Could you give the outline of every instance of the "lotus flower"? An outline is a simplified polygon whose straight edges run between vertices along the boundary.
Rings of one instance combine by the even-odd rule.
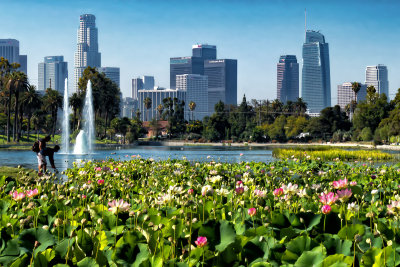
[[[336,189],[342,189],[347,187],[348,180],[345,178],[346,179],[335,181],[333,182],[332,186]]]
[[[195,192],[194,191],[191,187],[189,190],[188,188],[188,194],[191,195]]]
[[[332,192],[331,192],[327,194],[323,193],[319,196],[320,200],[321,203],[325,205],[331,205],[335,203],[338,199],[338,196],[336,195]]]
[[[110,211],[115,214],[119,212],[125,212],[129,210],[130,206],[131,205],[127,202],[123,202],[125,201],[122,199],[118,200],[113,200],[113,201],[108,203],[109,207],[110,205],[109,211]]]
[[[25,194],[21,192],[22,193],[19,193],[16,191],[12,192],[10,192],[10,194],[15,201],[19,201],[25,198]]]
[[[344,202],[348,200],[352,195],[352,191],[349,189],[345,189],[343,190],[338,190],[337,193],[338,197],[340,200],[340,201]]]
[[[240,195],[244,193],[244,187],[237,187],[236,189],[235,187],[235,192]]]
[[[248,213],[252,218],[256,213],[256,209],[255,208],[251,208],[249,210],[248,208]]]
[[[273,195],[276,197],[278,197],[282,195],[283,195],[284,192],[282,188],[278,188],[273,191]]]
[[[282,188],[284,193],[287,194],[295,194],[297,192],[298,186],[297,184],[288,183],[290,184],[286,185],[283,184],[281,188]]]
[[[321,210],[324,215],[325,213],[325,215],[330,213],[331,211],[331,206],[329,205],[326,205],[322,206]]]
[[[33,190],[28,190],[26,193],[27,197],[28,197],[30,198],[35,196],[38,195],[38,189],[36,188]]]
[[[195,242],[196,245],[201,248],[202,247],[206,246],[207,244],[207,238],[202,236],[199,236]]]
[[[207,185],[206,185],[202,187],[202,196],[211,195],[212,195],[214,191],[212,187],[213,186]]]
[[[104,179],[101,179],[97,181],[98,185],[103,185],[105,181]]]

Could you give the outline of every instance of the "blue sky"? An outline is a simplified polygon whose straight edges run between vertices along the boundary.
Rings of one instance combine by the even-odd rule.
[[[238,60],[238,100],[245,93],[248,99],[276,99],[276,64],[281,54],[295,54],[301,64],[301,51],[304,38],[304,9],[307,8],[307,28],[322,31],[330,47],[332,104],[336,104],[337,85],[345,81],[365,81],[365,69],[366,65],[387,64],[389,72],[390,97],[393,98],[400,85],[400,18],[398,14],[400,2],[379,0],[349,1],[311,1],[211,0],[196,1],[182,0],[135,0],[82,1],[64,0],[50,1],[17,0],[1,2],[2,18],[0,22],[1,38],[14,38],[20,40],[20,53],[28,55],[28,76],[33,84],[37,83],[37,66],[45,56],[63,55],[69,66],[69,76],[72,83],[74,56],[80,14],[89,13],[96,15],[96,21],[99,32],[99,49],[102,54],[102,66],[121,67],[121,89],[125,96],[130,96],[131,79],[140,75],[154,75],[158,86],[169,87],[169,57],[191,55],[191,44],[202,43],[217,45],[218,58],[232,58]]]

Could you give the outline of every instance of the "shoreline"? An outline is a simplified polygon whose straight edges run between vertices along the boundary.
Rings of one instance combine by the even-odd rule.
[[[381,150],[400,151],[400,145],[380,145],[374,146],[373,144],[352,142],[340,143],[329,143],[331,142],[323,143],[249,143],[245,142],[241,143],[236,142],[232,143],[213,142],[211,143],[206,142],[204,143],[198,143],[191,141],[172,140],[168,141],[138,141],[132,144],[96,144],[95,146],[100,149],[104,148],[117,147],[127,147],[125,148],[140,146],[155,146],[178,147],[204,147],[208,146],[217,147],[256,147],[265,148],[269,147],[274,148],[282,147],[323,146],[335,147],[340,148],[373,149]],[[4,144],[0,146],[0,150],[30,150],[32,145],[22,144],[10,144],[8,145]]]

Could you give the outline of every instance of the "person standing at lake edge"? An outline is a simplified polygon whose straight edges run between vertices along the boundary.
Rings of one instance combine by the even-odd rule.
[[[58,172],[57,168],[55,167],[54,160],[54,153],[58,152],[60,150],[60,146],[57,145],[53,147],[55,148],[44,148],[43,151],[42,151],[38,153],[41,159],[40,171],[41,170],[43,170],[43,173],[46,173],[47,169],[47,165],[46,156],[48,157],[52,168],[53,168],[55,172]]]
[[[43,161],[45,161],[45,157],[41,154],[43,154],[43,150],[46,148],[47,142],[49,142],[51,140],[51,136],[49,135],[45,137],[36,141],[35,142],[32,147],[32,151],[36,153],[38,161],[38,172],[40,176],[41,174],[41,166],[43,165]]]

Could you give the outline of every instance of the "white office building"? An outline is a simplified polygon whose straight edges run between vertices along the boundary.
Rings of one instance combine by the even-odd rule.
[[[154,89],[155,83],[154,76],[143,76],[139,77],[132,79],[132,83],[131,96],[133,99],[138,99],[138,90],[150,90]]]
[[[377,93],[381,94],[384,93],[389,99],[389,88],[388,73],[387,66],[380,64],[373,66],[367,66],[366,71],[366,79],[365,83],[367,87],[371,85],[375,87]]]
[[[78,41],[77,45],[77,49],[75,53],[74,86],[75,90],[78,90],[78,85],[79,79],[82,75],[85,68],[90,67],[101,67],[101,55],[98,50],[98,30],[95,24],[96,16],[89,14],[84,14],[80,16],[80,26],[77,33]]]
[[[203,75],[195,74],[185,74],[181,75],[176,75],[176,89],[186,92],[185,107],[185,120],[201,120],[208,115],[208,77]],[[189,109],[189,103],[194,102],[196,106],[193,112]]]
[[[350,82],[346,82],[337,86],[337,95],[338,103],[337,103],[343,111],[345,110],[346,106],[352,102],[352,101],[356,101],[358,103],[366,99],[366,89],[368,87],[364,84],[360,84],[361,86],[359,91],[356,95],[352,88],[352,83]]]

